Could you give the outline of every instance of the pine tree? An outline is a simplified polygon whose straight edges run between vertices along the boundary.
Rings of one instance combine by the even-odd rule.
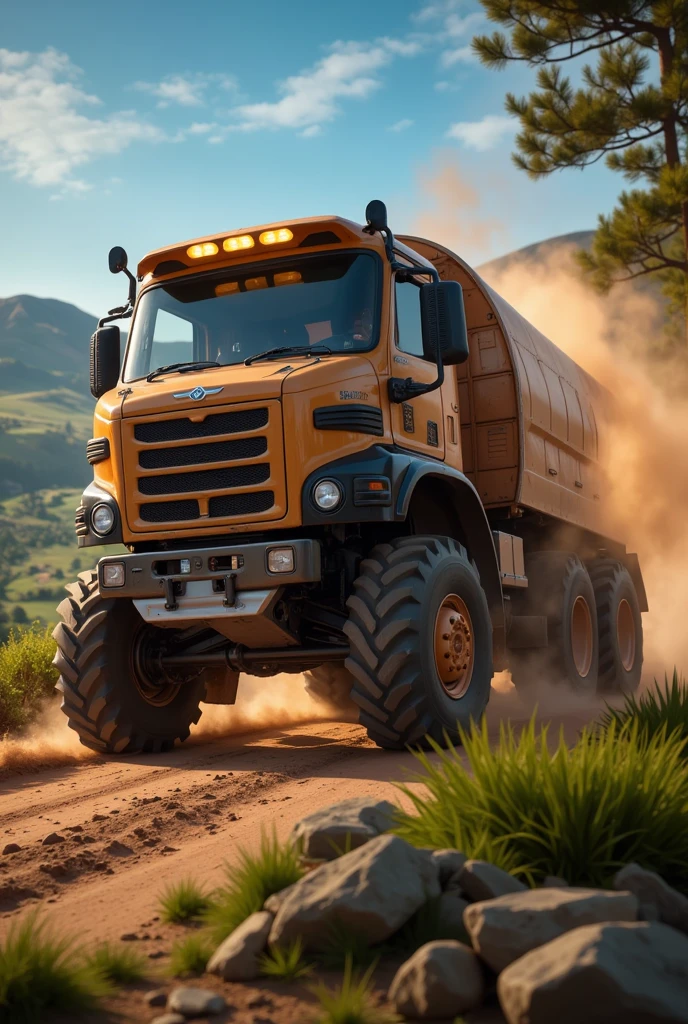
[[[688,0],[480,0],[488,18],[509,30],[475,38],[472,46],[485,65],[499,68],[518,61],[537,67],[537,90],[522,100],[508,93],[505,108],[521,121],[514,163],[535,179],[567,167],[583,168],[604,159],[609,167],[639,186],[622,192],[612,214],[600,216],[591,251],[578,253],[579,261],[599,289],[606,292],[614,282],[654,274],[661,278],[673,312],[688,325]],[[573,85],[559,65],[594,52],[596,63],[583,65],[580,84]]]

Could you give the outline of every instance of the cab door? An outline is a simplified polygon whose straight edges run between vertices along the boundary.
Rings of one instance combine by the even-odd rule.
[[[391,371],[393,376],[399,378],[411,377],[415,381],[421,383],[433,383],[437,377],[437,365],[423,358],[420,305],[420,283],[414,280],[404,281],[396,280],[394,292],[395,320],[395,340],[391,356]],[[442,397],[440,388],[425,395],[421,395],[402,403],[391,403],[391,417],[394,442],[400,447],[416,451],[443,460],[445,452]]]

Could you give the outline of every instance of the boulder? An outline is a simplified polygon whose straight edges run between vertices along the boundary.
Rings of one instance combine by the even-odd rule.
[[[508,894],[528,890],[526,885],[508,873],[488,862],[480,860],[467,860],[459,873],[458,882],[461,888],[468,898],[473,901],[487,900],[503,896]]]
[[[169,995],[167,1007],[168,1011],[180,1014],[185,1018],[193,1018],[219,1014],[226,1008],[226,1002],[222,996],[204,988],[194,987],[180,987],[173,990]]]
[[[432,857],[438,863],[440,885],[443,890],[449,888],[458,888],[458,877],[467,859],[465,855],[458,850],[450,849],[441,849],[432,851]]]
[[[429,852],[415,848],[396,836],[386,835],[377,838],[333,861],[327,862],[305,876],[292,887],[278,910],[269,938],[271,944],[291,942],[300,936],[306,948],[317,949],[327,943],[329,930],[334,925],[364,936],[371,945],[391,937],[427,900],[440,896],[438,867]]]
[[[441,893],[438,903],[438,925],[439,933],[446,937],[457,938],[461,936],[466,937],[467,933],[463,920],[464,911],[470,905],[457,893],[450,891]]]
[[[387,800],[376,800],[369,796],[349,799],[337,804],[320,809],[297,823],[292,832],[292,840],[299,845],[307,858],[331,860],[337,858],[341,852],[357,848],[392,828],[394,816],[398,809]]]
[[[167,1013],[156,1017],[151,1022],[151,1024],[186,1024],[186,1019],[182,1014],[176,1013]]]
[[[563,888],[568,887],[569,883],[566,880],[559,876],[553,875],[548,875],[543,879],[542,886],[544,887]]]
[[[688,935],[688,898],[670,886],[656,873],[642,868],[638,864],[630,863],[623,868],[615,875],[613,883],[616,890],[627,890],[633,893],[639,901],[642,917],[646,920],[658,920]]]
[[[258,957],[265,950],[274,918],[273,914],[262,910],[251,915],[230,934],[214,952],[207,965],[206,972],[218,975],[227,981],[247,981],[259,977]]]
[[[396,1010],[407,1018],[418,1019],[453,1018],[480,1005],[484,997],[485,983],[480,963],[474,952],[468,947],[458,941],[434,941],[421,946],[399,969],[392,982],[389,992],[389,998]]]
[[[578,928],[530,952],[510,965],[499,977],[497,987],[500,1004],[509,1024],[598,1024],[688,1024],[688,939],[679,932],[661,923],[636,922],[593,924]]]
[[[267,911],[274,915],[276,915],[281,906],[294,886],[290,885],[284,889],[277,892],[269,896],[265,901],[263,905],[263,910]]]
[[[531,950],[551,941],[564,933],[584,925],[606,922],[633,922],[637,919],[638,903],[633,894],[570,887],[559,889],[545,888],[510,894],[496,899],[472,904],[466,908],[463,920],[474,949],[495,972],[501,972],[511,963]]]

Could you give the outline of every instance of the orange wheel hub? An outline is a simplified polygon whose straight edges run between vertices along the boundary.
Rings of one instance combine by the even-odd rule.
[[[589,674],[592,664],[594,647],[593,624],[591,611],[585,597],[579,596],[575,600],[571,614],[571,646],[574,663],[580,677],[584,678]]]
[[[445,597],[437,612],[434,636],[435,662],[439,677],[444,689],[452,699],[459,699],[464,696],[470,685],[473,669],[475,648],[472,622],[465,602],[458,595],[450,594]]]

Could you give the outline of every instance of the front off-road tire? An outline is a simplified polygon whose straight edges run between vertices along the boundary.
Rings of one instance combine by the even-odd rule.
[[[388,749],[402,749],[408,745],[427,745],[427,737],[443,745],[445,734],[454,742],[459,738],[458,726],[466,728],[481,718],[489,698],[492,673],[492,626],[486,598],[476,570],[463,547],[448,537],[404,537],[374,547],[362,564],[348,606],[350,615],[345,630],[350,643],[350,655],[344,664],[355,680],[352,696],[360,710],[359,719],[374,742]]]
[[[599,642],[599,670],[598,689],[604,692],[625,694],[635,692],[640,682],[643,660],[643,635],[641,614],[637,595],[633,581],[627,569],[620,563],[611,559],[599,559],[589,565],[597,607]]]
[[[594,693],[597,687],[599,652],[596,602],[592,582],[585,566],[575,553],[550,550],[532,553],[526,557],[526,572],[529,588],[511,599],[518,614],[546,616],[547,622],[548,647],[510,653],[509,658],[513,680],[518,689],[531,689],[539,683],[566,684],[579,693]]]
[[[358,709],[351,695],[355,680],[343,664],[324,664],[304,672],[304,686],[306,691],[312,699],[318,703],[340,711],[350,713]]]
[[[205,683],[199,678],[175,686],[162,683],[158,689],[138,673],[134,655],[143,639],[155,643],[155,635],[163,632],[145,624],[130,600],[100,597],[96,572],[83,572],[77,581],[65,587],[69,594],[57,608],[62,620],[52,632],[58,648],[54,660],[60,674],[56,687],[62,694],[62,709],[84,745],[100,752],[115,753],[159,752],[188,737],[191,725],[199,720],[201,713],[199,706],[205,691]]]

